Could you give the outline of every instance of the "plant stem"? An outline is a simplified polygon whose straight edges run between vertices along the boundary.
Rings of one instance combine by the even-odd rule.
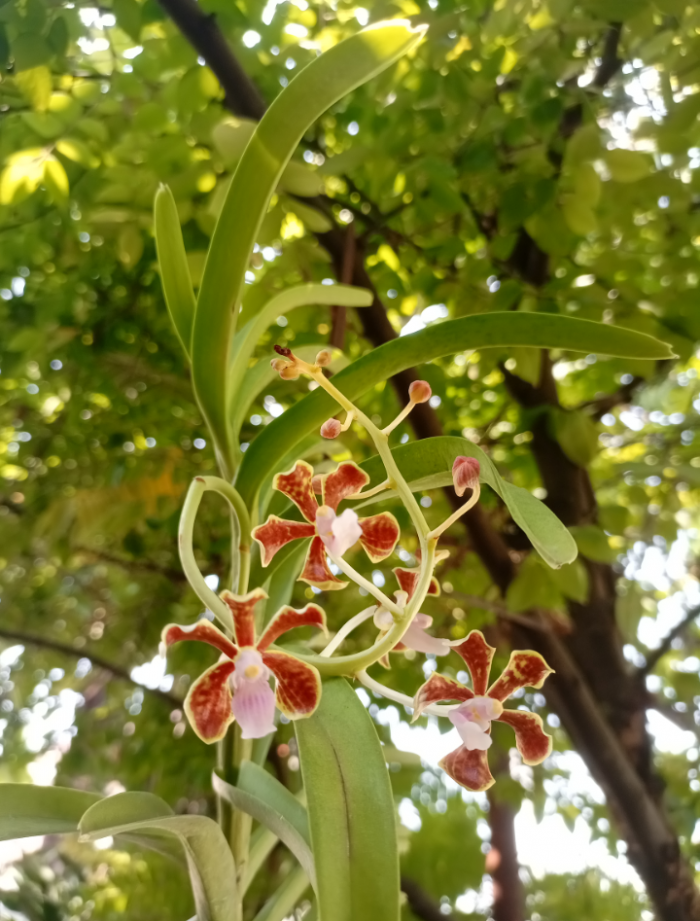
[[[231,848],[236,868],[238,885],[241,886],[248,873],[247,867],[249,856],[249,847],[252,824],[252,817],[239,809],[234,809],[231,827]],[[241,738],[240,726],[236,723],[233,727],[233,759],[234,769],[239,769],[243,761],[252,759],[253,740]]]
[[[354,616],[345,623],[319,655],[323,657],[330,657],[335,650],[339,647],[344,640],[354,629],[372,616],[377,608],[373,605]]]
[[[372,678],[364,671],[359,671],[356,675],[357,680],[374,693],[407,707],[414,709],[414,700],[406,695],[402,693],[386,687]],[[459,705],[448,705],[430,704],[424,708],[421,715],[425,715],[446,716]]]
[[[341,557],[331,553],[326,549],[328,555],[334,564],[346,575],[354,582],[363,588],[370,594],[377,599],[378,602],[398,618],[402,616],[402,608],[392,601],[375,585],[359,573],[348,563]]]

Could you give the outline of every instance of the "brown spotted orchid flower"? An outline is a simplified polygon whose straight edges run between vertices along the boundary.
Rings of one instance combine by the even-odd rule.
[[[418,612],[414,617],[400,642],[391,651],[398,652],[411,649],[424,654],[445,655],[450,652],[450,640],[434,637],[425,632],[432,624],[434,618]],[[420,568],[406,568],[396,567],[393,571],[401,588],[394,594],[401,609],[411,600],[417,587],[420,575]],[[373,618],[375,626],[380,629],[380,638],[387,633],[394,623],[393,615],[380,605],[376,610]],[[436,596],[440,594],[439,581],[432,575],[427,594]],[[380,660],[385,667],[389,667],[388,654]]]
[[[489,767],[486,753],[491,744],[491,722],[495,720],[508,724],[515,730],[516,746],[526,765],[538,765],[551,753],[552,739],[544,730],[540,716],[531,712],[504,709],[503,702],[517,690],[526,687],[540,688],[552,670],[538,653],[531,651],[513,651],[503,674],[488,688],[490,669],[495,649],[487,644],[482,632],[473,630],[461,644],[453,647],[466,663],[472,679],[472,690],[453,679],[433,673],[417,692],[414,701],[414,721],[426,707],[440,701],[456,700],[461,702],[447,714],[462,739],[462,745],[443,759],[439,764],[457,783],[472,791],[484,791],[494,783]]]
[[[318,705],[321,695],[321,682],[318,670],[286,652],[268,649],[281,635],[294,628],[302,626],[317,626],[326,632],[325,613],[318,605],[310,604],[300,611],[285,605],[276,613],[259,639],[255,638],[255,606],[268,595],[259,587],[243,597],[224,591],[220,596],[232,612],[234,627],[234,642],[206,618],[190,626],[168,625],[163,629],[162,642],[166,650],[176,642],[187,640],[204,642],[216,648],[222,654],[218,663],[208,669],[191,685],[183,706],[194,731],[204,742],[211,743],[222,739],[230,723],[238,721],[243,739],[262,738],[275,730],[274,717],[276,707],[291,720],[310,716]],[[270,685],[271,676],[275,679],[276,691]]]
[[[306,521],[283,520],[272,514],[266,522],[252,531],[252,537],[260,544],[262,566],[266,567],[281,548],[291,541],[304,538],[312,538],[300,579],[322,590],[343,589],[348,583],[337,578],[329,568],[326,557],[339,558],[359,540],[372,562],[384,560],[393,552],[400,535],[399,526],[394,516],[386,512],[367,518],[359,518],[354,510],[346,509],[338,515],[337,510],[341,500],[356,496],[369,481],[369,477],[353,462],[342,462],[335,471],[327,475],[315,478],[312,467],[300,459],[290,472],[277,474],[272,486],[293,501]],[[314,492],[315,481],[319,484],[323,502],[319,505]]]

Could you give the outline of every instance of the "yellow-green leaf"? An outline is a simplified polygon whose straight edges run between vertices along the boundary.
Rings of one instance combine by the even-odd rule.
[[[89,148],[84,142],[73,138],[66,138],[57,142],[56,149],[61,155],[77,163],[86,168],[91,169],[99,165],[99,159]]]
[[[45,154],[43,148],[32,148],[13,155],[8,159],[7,164],[0,177],[0,204],[12,204],[22,200],[34,192],[43,178]]]
[[[651,169],[651,161],[649,155],[636,151],[617,149],[606,152],[605,159],[611,175],[615,181],[623,183],[631,183],[636,182],[648,175]]]
[[[313,197],[320,194],[324,188],[323,177],[303,164],[293,161],[288,163],[280,179],[279,186],[290,194],[305,197]]]
[[[126,268],[131,268],[137,264],[140,259],[143,252],[144,244],[143,238],[138,228],[133,224],[127,224],[121,231],[118,238],[118,258]]]
[[[48,66],[43,65],[24,70],[16,74],[14,79],[19,89],[35,110],[44,111],[48,106],[52,90],[52,82],[51,73]]]
[[[43,180],[49,190],[58,198],[64,199],[68,196],[70,188],[68,177],[62,164],[53,156],[45,158],[44,167]]]

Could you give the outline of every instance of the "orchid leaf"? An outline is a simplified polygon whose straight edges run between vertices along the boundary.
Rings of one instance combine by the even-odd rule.
[[[77,832],[79,822],[84,812],[101,799],[99,795],[61,787],[39,786],[28,784],[6,783],[0,785],[0,841],[27,837]]]
[[[298,867],[289,873],[273,895],[269,898],[262,908],[255,916],[254,921],[283,921],[290,916],[294,908],[310,885],[308,879],[302,868]]]
[[[273,832],[292,852],[313,884],[315,880],[314,860],[311,850],[306,810],[292,794],[262,768],[251,762],[244,762],[239,773],[239,785],[235,786],[226,782],[216,772],[212,776],[212,785],[216,793],[235,807],[251,816]]]
[[[292,154],[306,130],[337,100],[387,67],[419,42],[425,31],[424,26],[414,30],[406,22],[381,24],[367,29],[334,46],[303,69],[276,98],[255,130],[239,162],[216,226],[205,265],[195,316],[192,343],[192,366],[194,387],[203,413],[225,463],[232,467],[233,450],[229,425],[230,392],[226,386],[231,341],[235,331],[244,278],[257,234],[271,197]]]
[[[154,226],[158,259],[165,300],[171,319],[186,354],[189,358],[192,332],[196,303],[177,209],[174,197],[169,187],[162,185],[156,194],[154,208]]]
[[[394,801],[385,761],[372,719],[348,683],[343,678],[324,682],[321,704],[312,716],[295,724],[305,789],[307,794],[311,838],[316,868],[319,917],[335,921],[399,921],[399,874]]]
[[[239,902],[236,896],[235,867],[228,844],[219,826],[208,817],[191,815],[175,815],[167,804],[160,798],[147,793],[121,793],[102,800],[87,810],[80,821],[79,829],[82,835],[91,839],[120,835],[129,837],[136,835],[157,840],[164,837],[177,840],[185,853],[199,921],[240,921]]]
[[[283,316],[295,309],[303,306],[334,305],[359,308],[369,306],[373,300],[373,294],[366,289],[340,284],[327,285],[321,284],[307,284],[287,289],[271,298],[235,335],[231,353],[231,361],[232,367],[229,380],[232,396],[236,396],[241,376],[247,366],[261,337],[266,330],[278,317]]]
[[[668,358],[673,354],[668,345],[650,336],[628,329],[560,315],[507,312],[493,312],[447,321],[387,343],[369,352],[334,377],[334,383],[350,400],[356,400],[378,383],[405,369],[467,349],[518,346],[545,348],[651,360]],[[280,468],[278,460],[339,410],[337,404],[321,389],[310,394],[269,425],[248,449],[238,474],[237,487],[246,502],[252,506],[256,495],[265,481]]]
[[[451,467],[454,460],[458,455],[473,457],[480,463],[480,479],[494,490],[506,504],[514,521],[525,533],[541,557],[554,569],[573,561],[577,555],[576,542],[568,530],[550,509],[528,491],[503,479],[492,461],[481,449],[464,438],[449,436],[440,436],[398,446],[392,452],[401,472],[414,492],[452,485]],[[359,465],[370,475],[372,484],[381,482],[386,476],[380,457],[376,456]],[[389,493],[381,493],[374,497],[377,501],[387,497]]]

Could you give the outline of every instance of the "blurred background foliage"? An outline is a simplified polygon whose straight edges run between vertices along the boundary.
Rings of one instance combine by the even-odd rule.
[[[678,362],[652,363],[521,349],[460,353],[420,369],[433,388],[432,408],[445,434],[463,434],[486,449],[505,477],[550,500],[536,439],[550,439],[592,486],[596,501],[583,516],[551,503],[575,534],[582,557],[561,571],[549,570],[527,547],[493,493],[481,502],[518,568],[504,594],[477,541],[459,525],[447,533],[442,596],[427,603],[439,634],[455,639],[477,626],[507,640],[509,625],[544,610],[547,628],[567,637],[591,598],[591,579],[611,571],[616,616],[604,626],[641,682],[667,811],[690,867],[700,860],[698,752],[698,577],[700,261],[700,9],[685,0],[387,0],[363,7],[338,0],[200,0],[267,103],[315,55],[368,23],[397,16],[431,24],[418,51],[338,104],[307,135],[271,204],[250,267],[244,311],[294,283],[338,279],[324,236],[341,233],[346,278],[355,261],[365,266],[394,334],[407,334],[446,318],[493,310],[546,311],[634,327],[672,343]],[[213,454],[191,391],[186,363],[165,311],[155,259],[151,209],[158,183],[167,182],[175,193],[195,284],[231,172],[250,134],[251,124],[156,0],[112,0],[111,4],[9,0],[0,9],[0,780],[66,783],[95,791],[149,790],[181,812],[212,813],[212,752],[193,737],[180,708],[188,683],[210,660],[195,644],[175,650],[167,667],[157,655],[160,630],[169,621],[191,622],[201,612],[178,567],[176,533],[180,502],[192,476],[216,469]],[[523,697],[555,734],[555,753],[541,769],[524,769],[497,737],[504,761],[493,797],[463,797],[436,768],[436,727],[408,753],[407,713],[365,696],[387,746],[401,819],[406,918],[488,918],[498,897],[493,815],[528,811],[531,829],[565,826],[613,855],[561,873],[512,864],[510,881],[524,886],[521,912],[535,921],[592,917],[614,921],[652,917],[643,887],[623,860],[627,845],[557,716],[538,692]],[[0,916],[42,919],[184,918],[192,913],[186,877],[155,856],[50,840],[0,875]],[[260,342],[257,358],[267,362],[273,345],[335,344],[352,360],[375,344],[357,312],[302,307],[273,326]],[[223,507],[208,499],[195,529],[201,569],[215,582],[227,576],[228,520]],[[272,382],[256,397],[242,428],[243,445],[307,391],[305,383]],[[300,785],[293,733],[282,724],[271,750],[270,768],[294,790]],[[339,442],[316,446],[310,457],[318,466],[373,453],[363,432],[352,430]],[[290,866],[280,846],[255,884],[250,912],[259,907]],[[415,661],[396,655],[382,680],[411,695],[422,677]],[[364,397],[363,408],[388,422],[401,405],[388,381]],[[356,592],[320,597],[335,628],[359,608]],[[446,496],[434,490],[420,499],[435,524],[450,512]],[[374,569],[358,554],[353,563],[394,591],[390,566]],[[527,398],[546,379],[554,382],[559,402]],[[417,545],[406,530],[399,555],[408,562]],[[367,645],[373,636],[371,622],[346,645]],[[296,583],[295,603],[314,596]],[[395,438],[415,437],[407,421]]]

